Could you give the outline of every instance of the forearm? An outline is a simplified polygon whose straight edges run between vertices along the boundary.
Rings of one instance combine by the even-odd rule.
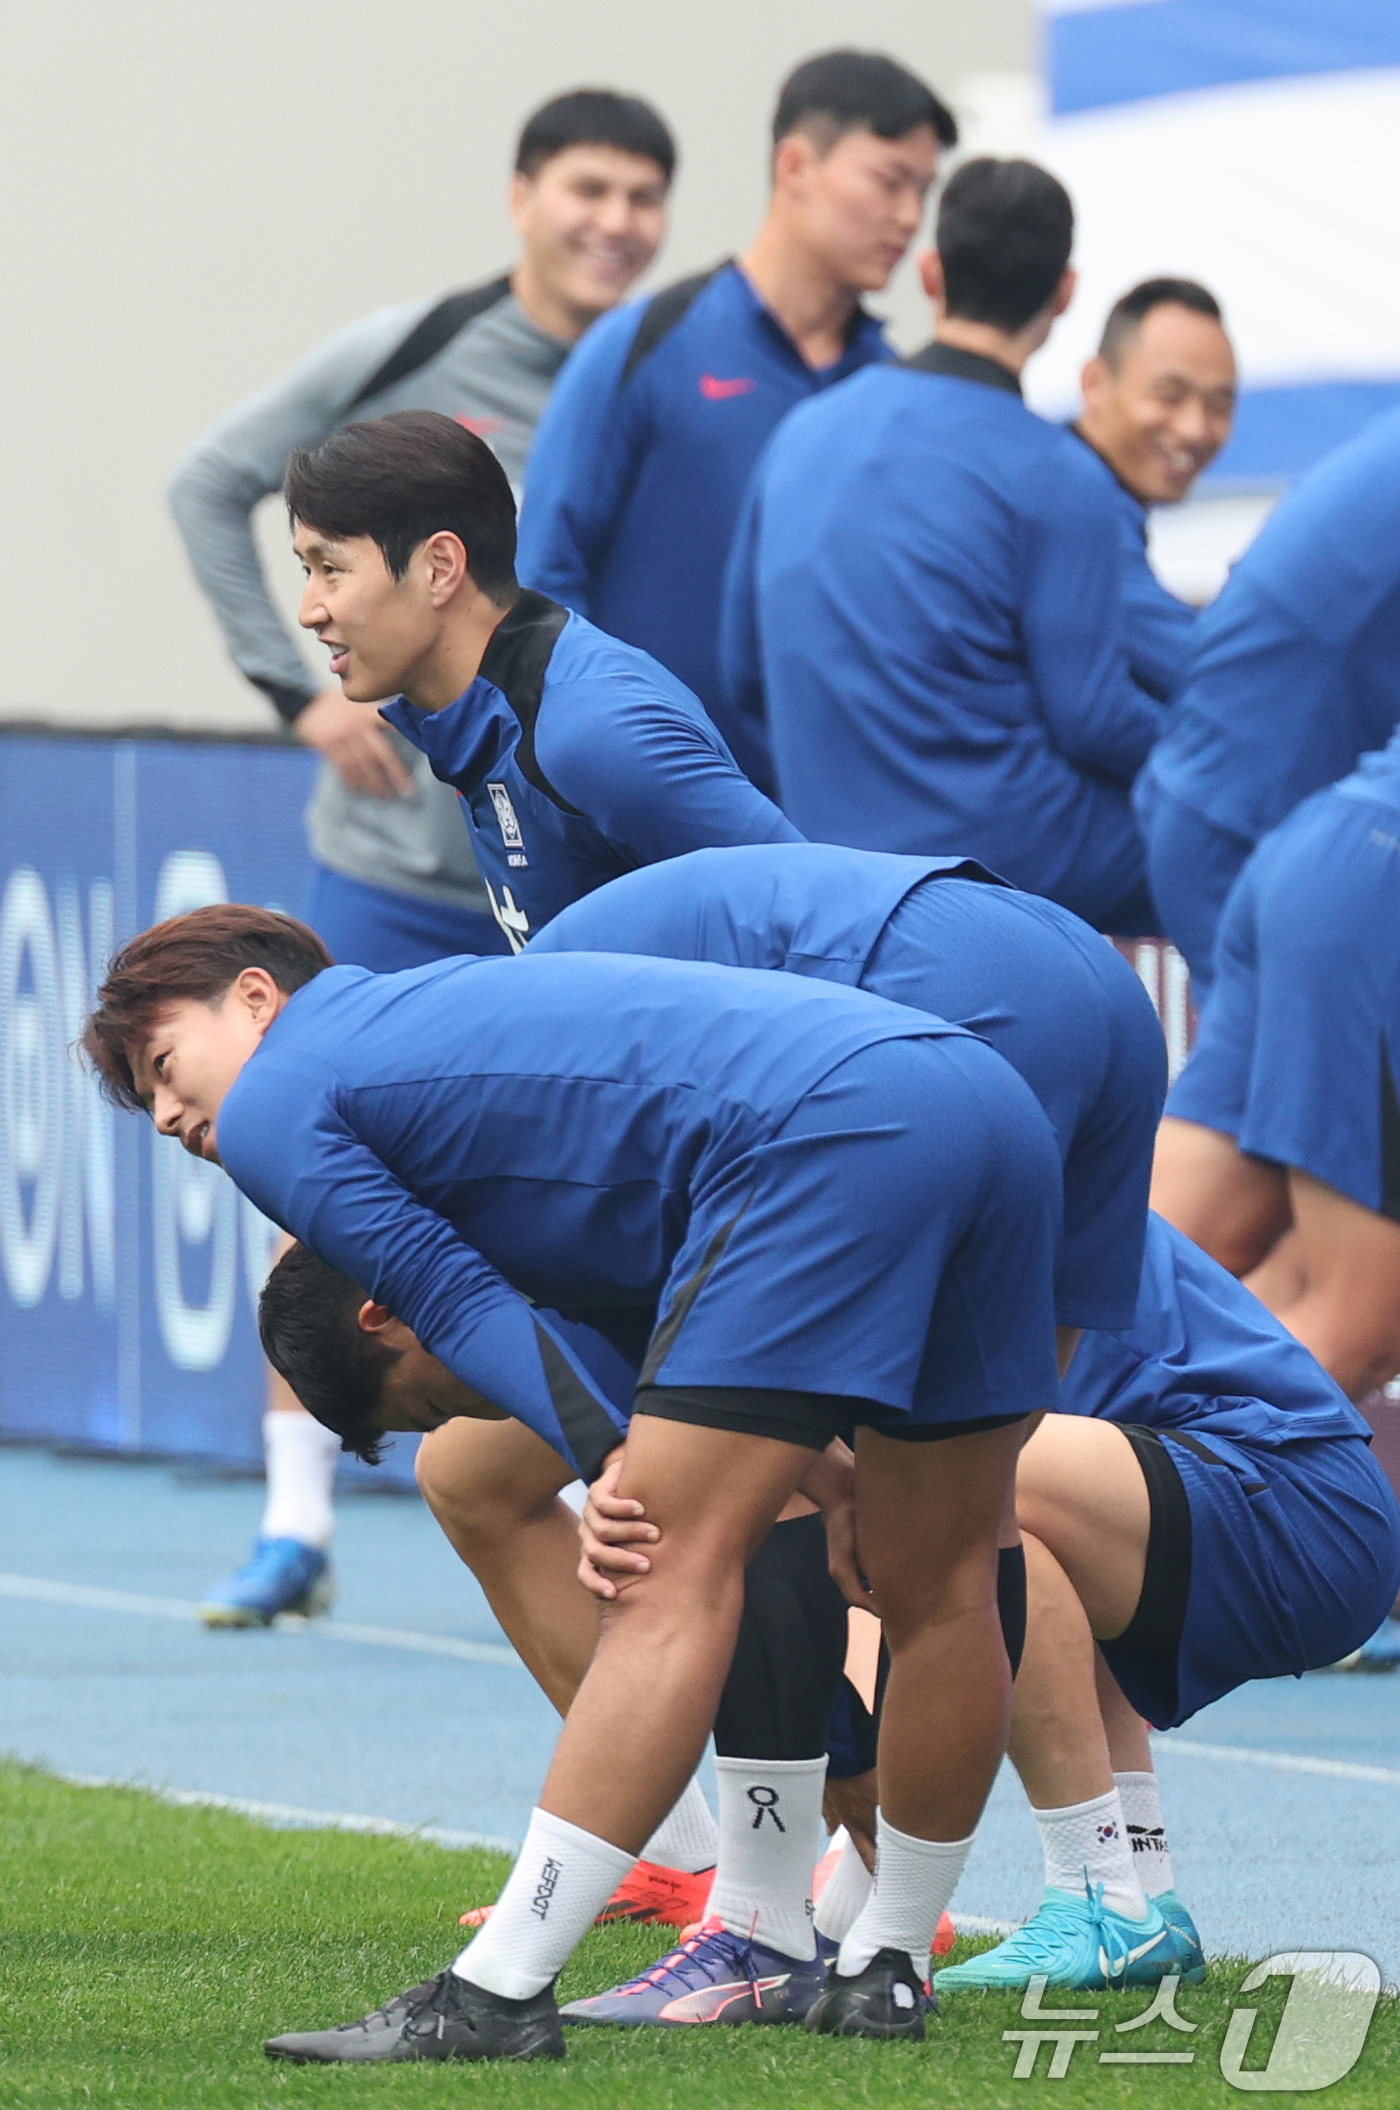
[[[233,659],[245,676],[274,702],[281,715],[290,720],[318,688],[269,592],[253,533],[252,510],[263,494],[241,479],[231,464],[202,448],[189,455],[172,486],[171,502],[195,575],[212,608]]]
[[[1311,1353],[1347,1396],[1355,1402],[1390,1382],[1400,1370],[1400,1313],[1392,1309],[1366,1309],[1343,1284],[1305,1285],[1291,1294],[1277,1295],[1278,1281],[1269,1282],[1269,1264],[1246,1279],[1245,1284]]]

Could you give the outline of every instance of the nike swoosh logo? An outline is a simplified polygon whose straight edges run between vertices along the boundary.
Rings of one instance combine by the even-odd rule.
[[[722,379],[705,372],[700,376],[699,385],[700,393],[706,400],[715,401],[727,400],[753,392],[757,385],[756,381],[748,378]]]
[[[1164,1927],[1160,1932],[1141,1944],[1128,1950],[1126,1956],[1114,1963],[1109,1960],[1105,1951],[1100,1948],[1100,1967],[1106,1977],[1123,1974],[1129,1964],[1138,1960],[1162,1942],[1170,1930]]]

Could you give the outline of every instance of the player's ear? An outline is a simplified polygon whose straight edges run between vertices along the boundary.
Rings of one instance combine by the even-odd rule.
[[[422,559],[429,595],[434,606],[440,608],[453,598],[468,574],[468,554],[459,536],[449,531],[440,531],[428,537],[415,555]]]
[[[1076,267],[1068,266],[1063,273],[1053,299],[1052,308],[1053,316],[1058,317],[1066,312],[1072,301],[1077,288],[1079,275]]]
[[[372,1335],[382,1335],[386,1329],[398,1323],[385,1306],[371,1299],[366,1299],[357,1312],[357,1324],[362,1331]]]
[[[920,253],[916,261],[922,285],[927,296],[933,302],[941,306],[945,297],[945,283],[942,262],[937,250],[931,248]]]

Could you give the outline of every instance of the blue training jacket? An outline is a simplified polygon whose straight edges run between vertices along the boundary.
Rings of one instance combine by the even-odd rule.
[[[873,360],[890,357],[879,322],[857,309],[847,350],[835,365],[814,371],[732,261],[611,314],[593,325],[563,368],[535,437],[520,525],[519,578],[657,658],[717,713],[721,709],[715,642],[725,560],[745,487],[762,446],[787,410]]]
[[[1156,576],[1148,557],[1148,510],[1072,424],[1067,428],[1102,466],[1118,512],[1122,556],[1126,652],[1133,679],[1149,695],[1162,702],[1171,701],[1182,679],[1189,657],[1198,612],[1169,591]]]
[[[388,976],[348,967],[325,970],[291,998],[228,1093],[216,1121],[219,1157],[237,1186],[274,1221],[390,1308],[461,1379],[539,1434],[587,1476],[617,1440],[622,1417],[542,1305],[593,1319],[607,1338],[644,1338],[695,1209],[743,1189],[746,1155],[771,1137],[804,1095],[846,1058],[883,1041],[961,1036],[961,1029],[833,984],[700,964],[579,954],[572,957],[454,959]]]
[[[937,345],[904,366],[874,368],[788,417],[766,450],[732,554],[725,622],[726,668],[736,706],[762,690],[781,805],[808,838],[882,850],[973,854],[1023,888],[1049,896],[1102,928],[1151,929],[1141,841],[1129,806],[1129,787],[1166,719],[1164,709],[1131,680],[1125,648],[1120,512],[1102,465],[1072,436],[1026,409],[1015,376],[992,362]]]
[[[1400,718],[1400,409],[1379,417],[1305,475],[1283,499],[1232,571],[1219,597],[1198,619],[1194,645],[1168,731],[1148,766],[1150,784],[1246,843],[1255,843],[1307,796],[1348,773],[1365,751],[1383,746]]]
[[[433,714],[398,699],[380,713],[428,757],[435,775],[459,791],[476,855],[498,920],[515,951],[560,910],[612,877],[697,848],[801,840],[797,831],[742,773],[694,696],[660,664],[534,592],[524,592],[494,633],[477,677],[459,699]]]

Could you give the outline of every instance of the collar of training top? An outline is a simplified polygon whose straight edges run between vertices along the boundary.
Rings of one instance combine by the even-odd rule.
[[[478,673],[502,694],[522,728],[515,758],[524,778],[563,810],[576,816],[579,811],[560,795],[545,777],[535,752],[535,731],[548,665],[569,617],[569,610],[537,592],[525,588],[493,632]]]
[[[936,340],[904,362],[909,368],[935,374],[974,381],[1020,396],[1023,388],[1019,376],[997,361]]]
[[[1143,515],[1145,535],[1146,525],[1147,505],[1139,495],[1125,482],[1109,459],[1087,436],[1076,421],[1070,420],[1065,423],[1065,430],[1078,440],[1102,463],[1121,490],[1133,503]]]

